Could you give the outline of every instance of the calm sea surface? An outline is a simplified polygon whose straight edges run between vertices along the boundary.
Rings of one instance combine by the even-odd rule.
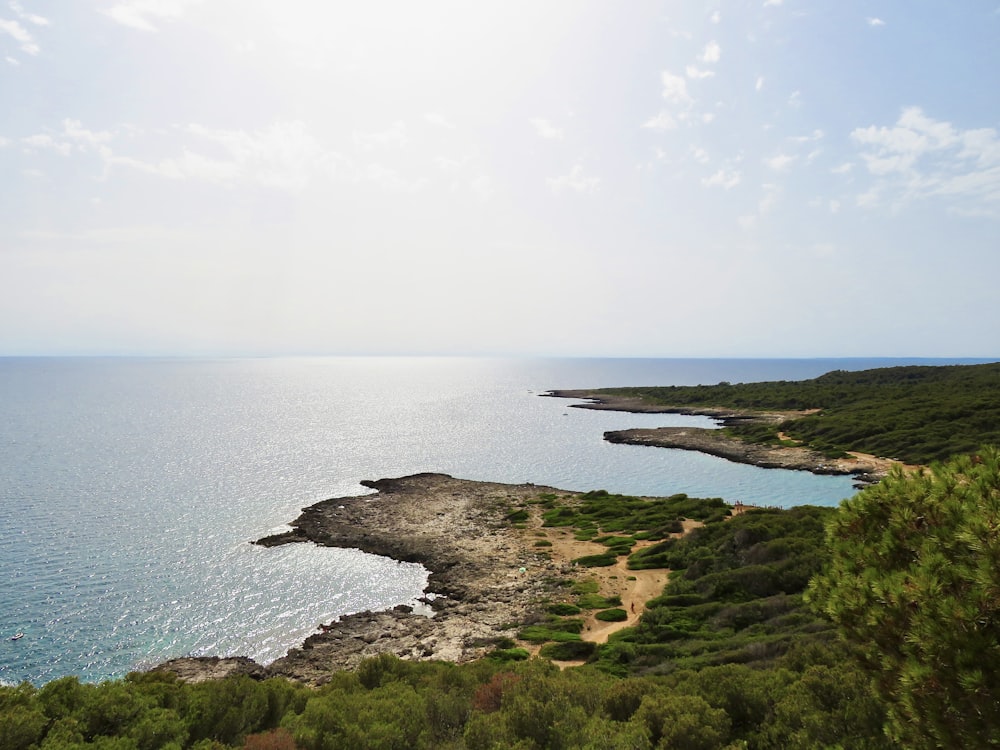
[[[248,543],[293,521],[301,508],[326,498],[367,492],[357,482],[426,471],[444,472],[462,478],[659,495],[678,493],[768,505],[834,504],[853,493],[851,479],[743,466],[697,453],[606,444],[604,430],[666,425],[713,426],[706,418],[585,411],[539,394],[549,389],[804,379],[835,369],[854,369],[910,363],[902,360],[528,360],[405,358],[322,358],[242,360],[0,359],[0,681],[41,683],[69,673],[96,682],[179,655],[246,655],[268,663],[313,632],[318,623],[352,612],[410,602],[421,593],[427,577],[423,568],[353,551],[293,545],[266,550]]]

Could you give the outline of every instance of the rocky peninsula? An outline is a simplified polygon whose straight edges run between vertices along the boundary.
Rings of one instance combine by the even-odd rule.
[[[479,658],[513,635],[512,628],[540,616],[544,601],[556,594],[557,580],[572,570],[568,563],[540,552],[506,517],[515,507],[544,493],[574,494],[531,484],[514,485],[462,480],[441,474],[422,474],[400,478],[361,482],[377,493],[325,500],[303,510],[290,531],[256,541],[263,546],[302,543],[351,548],[424,565],[430,572],[422,612],[405,605],[388,611],[355,613],[323,625],[303,645],[265,667],[246,659],[190,658],[176,659],[159,666],[191,681],[210,679],[229,673],[246,673],[259,678],[280,675],[311,684],[323,684],[337,671],[353,668],[363,659],[386,652],[408,659],[437,659],[461,662]]]
[[[819,452],[800,445],[775,445],[752,443],[729,436],[723,430],[685,427],[659,427],[604,432],[605,440],[615,443],[698,451],[733,461],[762,467],[809,471],[817,474],[854,475],[860,485],[875,483],[886,475],[896,461],[856,452],[848,452],[847,457],[831,458]],[[611,396],[587,390],[555,390],[544,394],[553,397],[584,400],[584,403],[570,404],[573,408],[620,411],[634,413],[665,413],[708,416],[720,420],[723,427],[750,421],[778,424],[809,412],[777,411],[753,411],[706,407],[675,407],[652,404],[639,398]]]

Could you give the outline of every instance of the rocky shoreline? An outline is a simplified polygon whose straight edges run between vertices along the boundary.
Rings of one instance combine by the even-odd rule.
[[[803,470],[818,474],[839,475],[854,475],[859,486],[875,483],[886,475],[894,462],[890,460],[853,452],[846,458],[830,458],[817,451],[802,446],[776,446],[751,443],[728,436],[720,430],[682,427],[662,427],[658,428],[640,428],[605,432],[604,437],[608,442],[698,451],[736,462],[768,468]],[[544,394],[551,397],[581,399],[586,403],[570,404],[573,408],[621,411],[635,413],[666,413],[709,416],[721,420],[723,427],[749,420],[779,423],[802,412],[757,412],[705,407],[671,407],[654,405],[637,398],[610,396],[587,390],[557,390]]]
[[[515,632],[510,627],[538,617],[544,600],[556,594],[556,581],[570,570],[540,554],[506,518],[513,508],[543,492],[570,494],[557,489],[529,484],[513,485],[463,480],[440,474],[421,474],[361,483],[376,490],[377,494],[328,499],[305,509],[291,525],[293,530],[257,541],[264,546],[307,542],[324,546],[353,548],[423,565],[430,571],[422,613],[404,605],[387,611],[351,614],[323,626],[302,645],[269,665],[261,666],[244,657],[229,659],[188,657],[172,660],[158,667],[189,681],[218,678],[228,673],[248,674],[256,678],[283,676],[316,686],[327,682],[335,672],[355,667],[362,659],[388,652],[407,659],[436,659],[460,662],[479,659]]]

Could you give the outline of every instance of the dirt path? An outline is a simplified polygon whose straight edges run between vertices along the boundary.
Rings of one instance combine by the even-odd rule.
[[[640,570],[628,570],[626,557],[620,557],[613,566],[586,569],[580,568],[579,580],[594,579],[598,582],[598,594],[604,597],[619,596],[628,619],[617,622],[607,622],[598,620],[593,612],[587,616],[581,638],[596,643],[606,643],[610,635],[622,629],[635,626],[646,608],[646,602],[660,595],[669,578],[670,571],[666,569]],[[528,526],[528,539],[548,541],[553,546],[545,548],[557,564],[568,563],[582,556],[603,553],[607,548],[603,545],[590,541],[580,541],[574,538],[573,531],[567,528],[542,527],[540,518],[536,510]],[[700,521],[684,520],[682,532],[673,536],[679,537],[702,525]],[[634,551],[650,546],[657,542],[642,541],[635,544]]]

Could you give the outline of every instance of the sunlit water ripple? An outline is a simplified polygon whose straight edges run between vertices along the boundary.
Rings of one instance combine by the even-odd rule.
[[[0,681],[41,683],[67,673],[97,681],[183,654],[244,655],[269,663],[337,615],[414,601],[427,581],[423,567],[352,551],[297,545],[266,549],[247,543],[284,527],[303,507],[328,497],[365,493],[358,481],[436,470],[464,478],[659,495],[678,493],[768,505],[833,504],[854,492],[849,478],[753,468],[696,453],[607,444],[601,437],[606,430],[675,424],[712,426],[707,418],[586,411],[538,394],[556,388],[809,378],[832,369],[861,369],[879,361],[624,360],[324,359],[261,360],[0,359],[0,607]]]

